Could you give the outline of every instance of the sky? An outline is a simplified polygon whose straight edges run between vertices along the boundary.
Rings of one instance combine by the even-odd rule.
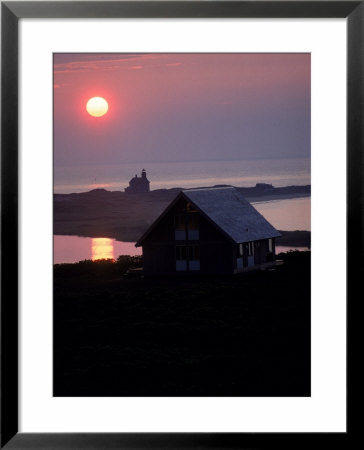
[[[76,166],[90,164],[113,164],[133,162],[234,160],[254,159],[310,158],[310,54],[107,54],[54,54],[54,166]],[[110,107],[103,117],[92,117],[86,110],[86,102],[93,97],[104,97]]]

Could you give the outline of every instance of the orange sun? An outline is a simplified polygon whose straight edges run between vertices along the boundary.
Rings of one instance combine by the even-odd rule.
[[[89,99],[86,105],[86,109],[89,114],[94,117],[99,117],[103,116],[107,113],[109,108],[108,103],[104,98],[100,97],[94,97]]]

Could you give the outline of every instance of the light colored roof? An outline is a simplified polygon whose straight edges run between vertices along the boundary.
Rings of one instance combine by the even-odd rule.
[[[195,205],[198,210],[230,239],[236,243],[240,243],[264,239],[281,236],[279,232],[233,187],[222,187],[220,188],[207,188],[184,190],[180,191],[176,197],[157,218],[136,243],[136,247],[141,246],[146,237],[151,233],[155,226],[159,223],[182,196]]]
[[[184,196],[188,199],[203,213],[207,216],[226,234],[234,241],[238,243],[246,242],[269,238],[277,237],[281,235],[249,202],[233,187],[225,187],[221,188],[194,189],[182,191]]]

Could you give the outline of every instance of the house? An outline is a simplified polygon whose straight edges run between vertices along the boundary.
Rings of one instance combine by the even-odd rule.
[[[163,212],[146,231],[135,245],[143,247],[144,272],[148,275],[173,274],[180,272],[211,273],[230,274],[269,266],[274,264],[275,254],[275,238],[281,234],[233,187],[182,190]]]
[[[150,183],[147,177],[145,169],[143,169],[141,173],[141,177],[138,177],[135,173],[135,177],[133,178],[129,181],[129,185],[125,190],[126,193],[146,193],[150,191]]]

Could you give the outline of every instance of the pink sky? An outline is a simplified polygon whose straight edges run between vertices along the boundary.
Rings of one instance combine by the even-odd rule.
[[[310,54],[54,54],[54,156],[56,165],[92,164],[130,162],[267,158],[310,157]],[[87,114],[85,107],[87,100],[95,96],[103,97],[109,102],[109,112],[101,118],[94,118]]]

